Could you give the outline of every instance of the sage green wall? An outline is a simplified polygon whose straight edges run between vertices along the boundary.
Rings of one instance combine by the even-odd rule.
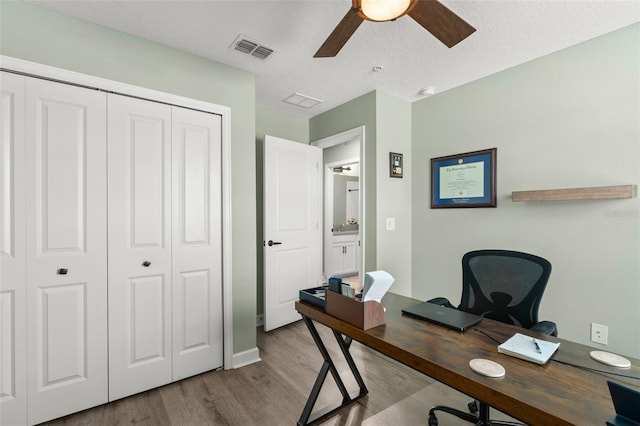
[[[365,246],[363,251],[365,258],[365,271],[375,270],[376,260],[376,225],[377,221],[376,200],[376,92],[370,92],[333,109],[309,119],[309,140],[313,141],[337,134],[361,126],[365,125],[365,143],[364,154],[365,172],[364,183],[365,187],[364,196],[364,207],[365,219],[364,236]]]
[[[267,135],[309,144],[309,120],[281,112],[258,107],[256,110],[256,132],[255,136],[256,148],[256,200],[257,214],[256,219],[258,256],[257,257],[258,274],[257,279],[257,309],[256,313],[259,315],[264,313],[264,287],[263,272],[264,262],[263,245],[264,237],[263,208],[263,162],[264,136]]]
[[[413,296],[420,299],[444,295],[456,303],[460,300],[461,258],[466,251],[483,248],[506,248],[534,253],[551,260],[553,270],[541,307],[541,319],[556,320],[562,338],[597,347],[603,347],[590,341],[590,322],[609,326],[609,344],[605,349],[634,357],[640,356],[640,199],[542,202],[511,202],[511,191],[630,184],[640,184],[640,23],[628,27],[426,99],[413,104],[413,240]],[[430,210],[430,158],[497,146],[497,208]]]
[[[280,111],[276,111],[260,107],[256,107],[256,140],[262,142],[264,139],[264,135],[268,135],[299,142],[309,144],[309,120],[305,118],[300,117]]]
[[[310,119],[310,140],[312,141],[363,125],[365,126],[365,222],[365,270],[370,271],[378,269],[387,270],[396,280],[391,288],[395,293],[411,296],[411,166],[409,162],[411,158],[411,103],[399,99],[379,91],[374,91]],[[403,179],[389,177],[389,152],[403,153],[405,170]],[[386,231],[386,218],[395,218],[396,230]]]
[[[0,54],[140,86],[231,107],[232,217],[233,326],[234,354],[256,347],[255,313],[256,309],[256,226],[255,127],[255,79],[252,74],[135,37],[67,16],[21,1],[2,1],[0,5]]]
[[[394,293],[411,296],[412,275],[411,270],[411,242],[412,236],[411,203],[412,172],[411,163],[412,154],[411,125],[411,103],[378,91],[376,103],[376,127],[377,175],[376,209],[378,217],[377,226],[377,269],[388,271],[395,279],[392,289]],[[390,178],[390,152],[403,154],[403,178]],[[386,230],[386,218],[395,219],[395,230]]]

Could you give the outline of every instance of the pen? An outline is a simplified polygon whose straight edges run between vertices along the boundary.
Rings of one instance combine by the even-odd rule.
[[[538,343],[535,338],[532,338],[532,340],[536,348],[536,351],[541,354],[542,352],[540,347]]]

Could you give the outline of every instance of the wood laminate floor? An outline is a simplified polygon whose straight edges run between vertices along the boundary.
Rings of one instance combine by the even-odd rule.
[[[262,361],[238,369],[209,372],[46,423],[51,426],[145,425],[156,426],[170,425],[175,426],[206,425],[275,426],[296,424],[323,361],[303,322],[299,321],[267,333],[258,328],[258,345]],[[351,351],[369,390],[369,395],[316,423],[320,425],[426,425],[429,406],[443,403],[460,408],[465,408],[471,399],[354,341]],[[350,391],[357,388],[330,330],[318,324],[318,329],[330,351],[339,371],[345,371],[346,384]],[[330,374],[315,408],[321,408],[342,398]],[[439,414],[440,425],[469,425],[447,414]],[[492,418],[509,419],[492,409]]]

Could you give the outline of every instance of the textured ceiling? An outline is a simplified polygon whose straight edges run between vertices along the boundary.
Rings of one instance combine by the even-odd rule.
[[[528,0],[442,0],[444,4],[477,29],[470,37],[451,49],[447,48],[410,18],[406,16],[392,22],[377,23],[365,21],[335,58],[313,58],[313,55],[350,7],[351,0],[244,1],[134,0],[123,1],[97,0],[69,0],[31,0],[35,4],[251,72],[256,75],[256,104],[261,107],[284,111],[303,117],[311,117],[375,89],[411,102],[423,98],[418,92],[423,87],[433,86],[438,93],[640,21],[640,0],[552,1]],[[240,33],[277,50],[268,59],[262,60],[228,49]],[[282,103],[283,99],[296,92],[325,101],[310,110]],[[382,71],[372,72],[373,66],[382,66]]]

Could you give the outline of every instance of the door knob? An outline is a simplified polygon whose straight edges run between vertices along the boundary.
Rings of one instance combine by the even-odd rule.
[[[147,260],[145,260],[142,264],[142,266],[147,267],[149,267],[151,264],[151,262]]]
[[[68,269],[64,268],[61,268],[57,270],[57,274],[62,275],[66,275],[68,273]]]
[[[269,240],[267,244],[269,245],[267,246],[279,245],[283,243],[279,242],[274,242],[273,240]]]

